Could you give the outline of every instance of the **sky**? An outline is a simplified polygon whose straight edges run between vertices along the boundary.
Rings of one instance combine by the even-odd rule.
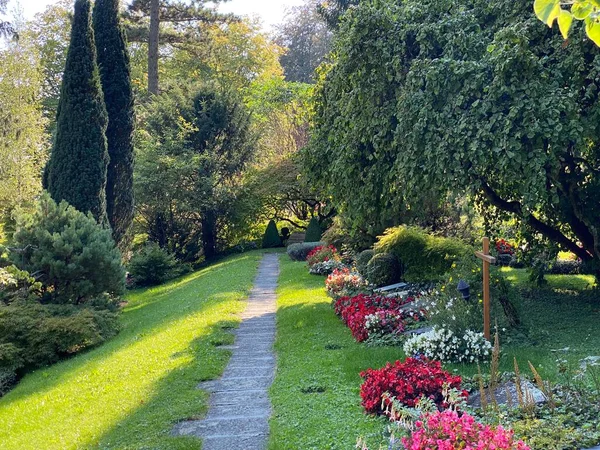
[[[262,19],[265,30],[270,30],[274,24],[281,23],[285,14],[286,8],[302,4],[304,0],[232,0],[220,6],[221,12],[234,13],[240,15],[255,15]],[[46,6],[57,0],[11,0],[9,4],[9,11],[18,1],[24,11],[26,18],[32,18],[35,14],[44,10]]]

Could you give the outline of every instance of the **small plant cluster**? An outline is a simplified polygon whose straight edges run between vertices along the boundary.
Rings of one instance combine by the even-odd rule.
[[[446,387],[461,390],[461,376],[453,375],[442,369],[440,362],[429,360],[425,358],[408,358],[403,362],[397,360],[394,364],[389,363],[380,369],[368,369],[360,374],[364,381],[361,386],[360,393],[362,400],[362,405],[367,413],[376,414],[389,414],[389,407],[392,403],[392,399],[401,404],[411,408],[415,407],[420,399],[425,398],[430,399],[441,409],[445,404],[443,392]],[[465,391],[460,392],[465,399],[469,394]]]
[[[314,264],[331,261],[340,261],[340,257],[336,248],[332,244],[327,246],[318,246],[311,250],[308,254],[306,260],[309,267],[312,267]]]
[[[294,261],[306,261],[308,254],[314,249],[321,246],[326,245],[322,242],[305,242],[303,243],[298,243],[292,244],[287,247],[287,253],[290,258]]]
[[[356,294],[366,287],[366,282],[362,276],[359,273],[352,271],[348,266],[341,269],[335,269],[327,278],[325,284],[328,295],[335,299],[344,296],[348,296]]]
[[[495,244],[496,250],[499,254],[507,254],[512,255],[516,252],[514,248],[510,243],[503,239],[499,239]]]
[[[402,307],[414,301],[413,297],[387,297],[364,294],[341,297],[334,303],[335,312],[351,330],[353,336],[358,342],[388,338],[392,341],[399,339],[400,335],[405,329],[408,321],[418,321],[423,320],[422,313],[409,310],[403,311]]]
[[[444,362],[465,363],[472,363],[480,360],[490,355],[492,348],[491,343],[484,338],[483,333],[467,330],[463,333],[457,334],[450,329],[434,327],[434,329],[425,333],[413,336],[406,340],[403,349],[407,355],[420,355]]]
[[[313,264],[309,269],[309,273],[315,275],[325,275],[323,276],[330,275],[335,270],[341,270],[345,268],[349,267],[340,261],[332,260],[327,260],[329,261],[320,262]]]
[[[529,450],[528,446],[520,440],[515,440],[513,430],[506,430],[501,426],[494,427],[477,422],[474,417],[466,413],[460,413],[454,410],[449,409],[426,414],[421,419],[415,422],[415,429],[410,436],[402,438],[402,443],[407,450],[426,450],[435,448],[441,450],[452,450],[458,448],[468,450]]]

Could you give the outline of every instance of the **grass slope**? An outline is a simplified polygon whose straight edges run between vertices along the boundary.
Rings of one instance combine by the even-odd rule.
[[[219,377],[229,357],[229,352],[215,348],[215,344],[232,341],[232,335],[226,331],[238,322],[235,314],[240,312],[253,280],[261,253],[253,253],[233,257],[200,271],[162,286],[130,293],[127,297],[128,303],[122,315],[122,331],[117,337],[100,347],[70,360],[30,374],[11,392],[0,400],[0,449],[84,449],[88,448],[149,449],[186,449],[200,448],[200,440],[170,437],[171,426],[179,420],[203,415],[207,407],[207,394],[194,388],[199,381]]]
[[[365,436],[374,449],[385,442],[383,435],[385,420],[366,416],[360,405],[359,387],[361,380],[358,373],[369,367],[378,367],[386,362],[402,358],[403,354],[400,348],[370,348],[356,343],[347,329],[332,311],[331,301],[325,294],[323,277],[309,275],[305,263],[291,262],[285,255],[281,257],[281,272],[278,291],[277,336],[275,347],[277,354],[277,371],[275,380],[270,392],[274,411],[270,422],[271,432],[269,448],[274,450],[295,449],[353,449],[358,436]]]

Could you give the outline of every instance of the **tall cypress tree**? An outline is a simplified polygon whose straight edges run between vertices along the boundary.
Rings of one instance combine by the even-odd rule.
[[[85,213],[91,211],[98,222],[107,223],[105,194],[107,170],[109,159],[106,140],[107,117],[96,59],[96,52],[91,21],[91,8],[89,0],[76,0],[70,41],[57,113],[57,130],[54,144],[44,177],[44,184],[55,201],[65,200],[77,209]]]
[[[93,13],[93,23],[97,53],[97,59],[108,117],[108,127],[106,133],[110,161],[108,166],[106,192],[107,213],[115,241],[120,244],[132,222],[134,213],[133,180],[133,166],[134,160],[133,141],[134,119],[134,99],[131,81],[130,64],[125,35],[119,19],[119,0],[96,0]]]

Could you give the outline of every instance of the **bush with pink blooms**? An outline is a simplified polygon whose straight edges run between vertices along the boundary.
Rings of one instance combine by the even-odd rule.
[[[416,428],[412,432],[410,436],[402,439],[402,443],[407,450],[453,450],[457,449],[472,450],[529,450],[530,448],[523,442],[514,438],[512,430],[507,430],[500,426],[494,427],[477,422],[473,417],[466,413],[459,413],[453,410],[446,410],[425,415],[415,423]]]
[[[327,278],[325,283],[327,292],[332,298],[336,299],[343,296],[348,296],[356,294],[362,289],[366,287],[366,283],[363,277],[356,272],[354,272],[349,268],[346,267],[341,269],[335,269]]]

